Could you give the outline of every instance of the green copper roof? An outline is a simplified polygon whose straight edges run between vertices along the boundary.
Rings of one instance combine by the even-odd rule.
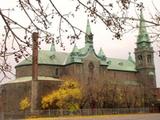
[[[150,43],[148,34],[146,28],[145,22],[142,11],[141,9],[140,19],[139,32],[138,39],[137,40],[137,44],[139,44],[139,47],[145,47],[151,45],[148,43]]]
[[[69,53],[59,52],[54,52],[54,53],[51,51],[43,50],[39,50],[38,55],[38,63],[41,64],[56,65],[65,65],[67,60],[68,54]],[[29,65],[32,64],[32,56],[29,57],[18,64],[16,67],[25,65]]]
[[[39,64],[52,65],[65,65],[77,62],[79,63],[83,63],[83,59],[85,58],[86,54],[84,55],[72,56],[71,54],[62,52],[55,52],[53,53],[52,51],[48,51],[40,50],[39,53],[38,58],[38,62]],[[107,68],[112,70],[129,71],[136,71],[135,67],[135,63],[129,60],[120,59],[114,58],[106,58],[106,60],[102,60],[95,54],[97,58],[100,62],[101,65],[105,65],[109,67]],[[31,57],[32,59],[31,55],[28,59],[26,59],[19,63],[16,67],[28,65],[31,65],[32,64],[32,60]]]
[[[98,56],[101,58],[105,57],[105,55],[101,47],[98,54]]]
[[[125,71],[131,71],[136,72],[135,64],[132,62],[128,60],[115,58],[107,58],[108,65],[108,69],[114,70]]]

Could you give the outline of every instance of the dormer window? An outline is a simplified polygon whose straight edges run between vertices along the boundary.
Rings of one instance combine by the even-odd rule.
[[[118,65],[123,66],[123,62],[119,62]]]
[[[50,56],[51,61],[52,60],[56,57],[55,56],[54,54]]]

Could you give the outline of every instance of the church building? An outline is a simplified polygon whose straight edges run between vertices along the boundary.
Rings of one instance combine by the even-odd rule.
[[[93,45],[94,39],[89,22],[89,20],[87,23],[85,39],[85,46],[79,49],[75,44],[71,53],[61,52],[57,51],[53,42],[50,49],[51,50],[39,50],[38,55],[38,77],[39,85],[38,92],[39,98],[52,90],[57,88],[60,83],[62,82],[61,78],[68,76],[73,78],[79,81],[88,87],[94,83],[104,81],[115,81],[120,84],[127,86],[141,86],[143,85],[146,90],[148,90],[156,88],[155,70],[154,59],[154,53],[146,28],[143,16],[141,12],[140,19],[139,31],[134,54],[135,54],[135,62],[130,53],[129,54],[128,59],[116,58],[110,58],[106,56],[102,49],[99,50],[98,54],[96,53]],[[3,111],[18,111],[19,101],[26,96],[30,96],[31,92],[32,68],[32,56],[29,57],[16,65],[16,79],[7,83],[3,85],[3,91],[2,89],[1,94],[3,101]]]

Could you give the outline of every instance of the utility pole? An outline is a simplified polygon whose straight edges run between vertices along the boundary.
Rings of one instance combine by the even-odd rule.
[[[38,40],[39,34],[36,32],[35,31],[32,35],[33,46],[32,61],[32,74],[31,89],[31,112],[32,114],[36,114],[36,110],[38,109],[38,100],[39,102],[38,97]]]

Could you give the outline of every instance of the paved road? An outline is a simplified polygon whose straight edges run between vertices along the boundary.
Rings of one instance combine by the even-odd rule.
[[[101,120],[160,120],[160,114],[140,114],[138,115],[131,115],[117,116],[112,117],[109,119],[105,119],[105,118]]]
[[[69,118],[71,117],[67,118],[54,118],[49,120],[160,120],[160,114],[156,113],[157,114],[141,114],[127,115],[115,115],[101,116],[97,116],[93,118],[94,117],[90,118],[92,117],[85,117],[87,118],[83,117],[79,118],[77,117]]]

